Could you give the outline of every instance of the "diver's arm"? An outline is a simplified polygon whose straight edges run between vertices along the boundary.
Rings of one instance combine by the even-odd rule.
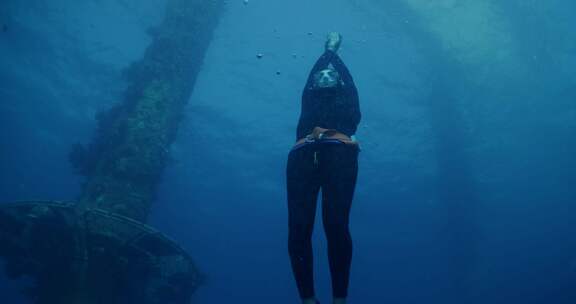
[[[346,102],[346,110],[342,114],[341,118],[343,121],[343,129],[339,131],[350,136],[354,135],[357,131],[357,127],[361,119],[361,113],[360,109],[359,102],[358,92],[355,86],[345,88]]]
[[[359,104],[359,100],[358,93],[356,89],[356,87],[355,86],[353,91],[351,96],[350,94],[350,105],[351,107],[349,120],[350,118],[350,125],[353,126],[349,133],[350,135],[354,135],[357,131],[357,127],[361,119],[361,113]]]
[[[333,58],[332,63],[335,69],[339,74],[343,83],[343,87],[349,107],[349,112],[350,114],[347,119],[349,119],[349,125],[357,126],[361,118],[361,114],[359,106],[359,96],[358,91],[352,76],[348,68],[337,54]],[[354,134],[356,131],[356,127],[354,127],[353,132],[349,134]]]
[[[344,83],[344,86],[348,88],[355,87],[354,81],[352,76],[349,70],[342,60],[338,55],[339,54],[334,53],[333,58],[332,56],[331,62],[334,67],[334,68],[338,73],[339,74],[341,79]]]
[[[296,140],[300,139],[307,135],[313,127],[310,123],[314,121],[313,112],[310,108],[310,96],[305,93],[303,94],[305,95],[302,99],[301,112],[300,117],[298,123],[296,134]]]
[[[310,72],[304,89],[302,93],[301,103],[301,113],[297,129],[297,138],[304,136],[314,127],[310,125],[313,120],[314,111],[310,108],[313,102],[313,98],[312,94],[314,85],[314,75],[320,71],[328,67],[332,60],[335,54],[333,51],[326,50],[319,58],[314,65]]]

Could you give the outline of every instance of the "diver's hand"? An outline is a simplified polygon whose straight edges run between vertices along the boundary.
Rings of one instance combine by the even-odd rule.
[[[341,44],[342,38],[342,36],[337,32],[332,32],[328,34],[327,39],[325,46],[326,51],[331,51],[336,53],[339,49]]]

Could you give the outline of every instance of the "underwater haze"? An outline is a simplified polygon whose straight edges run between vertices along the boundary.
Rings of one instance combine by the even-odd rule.
[[[148,223],[177,242],[188,252],[207,279],[194,295],[192,303],[299,303],[298,294],[292,275],[287,248],[288,232],[285,173],[288,153],[294,143],[303,87],[312,65],[322,53],[327,32],[338,31],[344,36],[340,53],[354,77],[359,93],[362,118],[356,135],[360,143],[359,173],[350,222],[354,246],[349,303],[576,304],[576,39],[576,2],[567,0],[246,0],[227,0],[204,59],[175,142],[171,145],[169,165],[165,168]],[[121,71],[142,57],[151,40],[149,29],[161,23],[168,0],[88,0],[30,1],[2,0],[0,10],[0,202],[43,200],[75,201],[85,180],[75,173],[67,157],[75,143],[89,143],[97,132],[96,114],[120,102],[127,83]],[[317,295],[322,303],[330,303],[330,277],[321,217],[317,217],[313,239]],[[0,273],[0,303],[14,304],[33,303],[20,292],[30,280],[12,281]]]

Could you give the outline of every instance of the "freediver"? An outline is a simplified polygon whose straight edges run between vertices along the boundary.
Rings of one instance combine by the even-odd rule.
[[[319,303],[315,296],[313,276],[313,255],[311,239],[314,225],[318,194],[322,188],[322,219],[328,245],[328,255],[334,304],[346,304],[352,255],[352,242],[349,230],[349,216],[358,173],[358,156],[360,149],[354,135],[361,118],[357,88],[349,71],[337,53],[342,40],[340,33],[330,33],[325,44],[325,51],[317,61],[309,74],[302,96],[301,113],[297,128],[297,142],[289,153],[286,172],[289,228],[288,247],[292,268],[299,294],[303,304],[315,304]]]

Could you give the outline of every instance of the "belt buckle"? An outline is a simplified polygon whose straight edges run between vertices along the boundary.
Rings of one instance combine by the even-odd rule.
[[[305,141],[307,143],[314,143],[316,141],[314,137],[312,136],[314,135],[309,134],[307,136],[306,134]]]

